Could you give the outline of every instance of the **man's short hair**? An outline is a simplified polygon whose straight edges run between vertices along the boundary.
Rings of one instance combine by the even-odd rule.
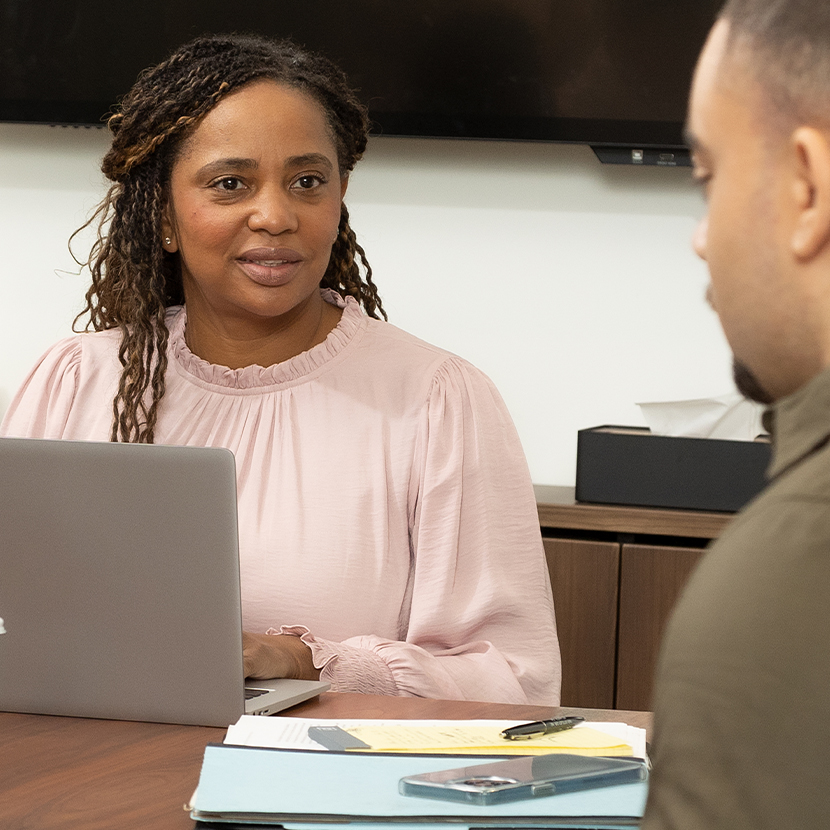
[[[719,15],[730,24],[726,55],[739,59],[763,89],[776,111],[777,116],[790,124],[830,125],[830,0],[727,0]]]

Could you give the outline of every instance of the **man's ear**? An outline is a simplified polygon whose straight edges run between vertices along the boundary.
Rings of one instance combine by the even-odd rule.
[[[793,189],[797,214],[791,237],[791,251],[801,261],[812,259],[830,245],[830,140],[824,131],[811,127],[800,127],[791,135],[791,145],[795,153],[796,168]]]
[[[177,252],[178,248],[178,243],[173,222],[171,220],[171,207],[169,201],[163,209],[161,226],[162,236],[161,243],[164,250],[169,253]]]

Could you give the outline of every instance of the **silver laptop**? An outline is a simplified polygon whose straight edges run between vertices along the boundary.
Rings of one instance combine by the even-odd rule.
[[[250,681],[247,702],[243,679],[235,468],[232,452],[222,449],[7,438],[0,438],[0,643],[0,711],[220,726],[235,722],[241,714],[271,714],[327,690],[325,682],[292,680]]]

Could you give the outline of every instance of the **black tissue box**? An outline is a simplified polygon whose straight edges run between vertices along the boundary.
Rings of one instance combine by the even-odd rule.
[[[661,436],[652,434],[648,428],[606,425],[578,431],[576,499],[583,502],[733,512],[737,511],[766,485],[765,472],[770,460],[771,446],[767,440],[747,441]]]

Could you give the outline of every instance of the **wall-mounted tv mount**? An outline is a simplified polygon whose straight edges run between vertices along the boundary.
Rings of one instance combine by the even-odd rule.
[[[592,145],[591,148],[599,160],[605,164],[613,164],[643,166],[684,167],[692,167],[690,151],[684,147],[654,148],[643,148],[623,146],[600,146]]]

